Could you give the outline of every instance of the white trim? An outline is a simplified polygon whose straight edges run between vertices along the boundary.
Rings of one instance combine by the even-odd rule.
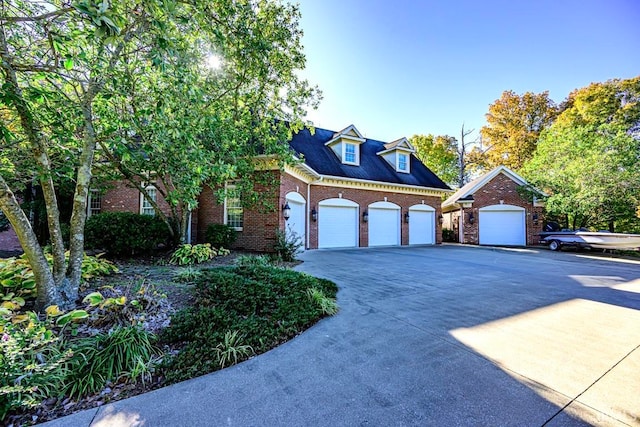
[[[232,184],[225,183],[225,196],[223,204],[223,222],[225,225],[229,225],[228,222],[227,201],[229,197],[228,198],[227,190],[230,188],[235,189],[236,185]],[[238,227],[234,226],[233,228],[237,231],[241,232],[242,230],[243,232],[243,225],[242,227]],[[242,222],[244,226],[244,208],[242,205]]]
[[[342,140],[346,140],[351,143],[357,144],[358,145],[363,143],[367,140],[363,138],[359,138],[348,135],[343,135],[341,134],[333,138],[324,144],[326,146],[330,146],[340,142],[342,142]]]
[[[410,174],[410,158],[411,154],[409,153],[401,152],[401,150],[396,150],[396,171],[398,172]],[[401,155],[407,156],[406,157],[406,169],[401,169],[399,160]]]
[[[369,210],[370,209],[385,209],[400,210],[401,208],[400,206],[394,203],[386,201],[378,201],[380,202],[375,202],[368,205]]]
[[[497,205],[492,205],[484,207],[479,209],[480,212],[485,211],[525,211],[526,209],[522,207],[518,206],[503,204],[499,204]]]
[[[343,164],[354,165],[359,166],[360,162],[360,152],[359,145],[351,142],[343,142],[341,143],[342,155],[342,159],[341,159]],[[355,159],[353,162],[346,160],[347,151],[346,150],[348,146],[353,146],[354,150],[354,155]]]
[[[409,211],[418,211],[435,212],[436,210],[435,208],[429,205],[420,204],[416,204],[408,208]]]
[[[285,195],[285,200],[303,204],[303,203],[307,203],[304,197],[298,193],[296,192],[290,192]]]
[[[99,190],[95,189],[90,189],[88,193],[86,210],[87,218],[91,217],[91,216],[102,212],[102,198],[103,194]],[[100,201],[100,206],[97,213],[92,213],[92,203],[95,196],[97,194]]]
[[[519,185],[528,185],[527,181],[522,177],[505,166],[498,166],[477,180],[464,186],[445,201],[442,204],[443,208],[455,205],[461,199],[473,194],[485,185],[499,174],[501,173],[515,182]],[[460,190],[464,189],[464,191],[459,194]]]
[[[416,151],[407,148],[401,147],[394,147],[380,151],[375,154],[379,155],[383,155],[392,152],[397,151],[401,151],[409,153],[413,153]]]
[[[353,124],[352,124],[337,132],[333,135],[334,138],[341,135],[344,136],[350,137],[351,138],[355,138],[352,136],[347,134],[352,131],[356,134],[358,139],[360,139],[364,142],[365,138],[364,137]]]
[[[151,204],[145,208],[146,200],[144,194],[140,191],[139,213],[145,215],[155,216],[155,210]],[[153,184],[143,184],[144,192],[148,195],[157,203],[157,187]],[[154,191],[154,195],[152,198],[147,191],[152,189]],[[151,209],[151,213],[145,213],[145,209]]]
[[[348,207],[354,207],[358,208],[360,206],[355,202],[347,199],[339,198],[329,198],[331,199],[326,199],[319,202],[318,205],[321,206],[327,206]]]
[[[368,180],[325,175],[323,178],[322,183],[314,184],[317,185],[346,188],[365,189],[367,185],[376,188],[368,188],[369,190],[382,191],[390,189],[395,192],[411,194],[417,194],[437,196],[439,197],[446,193],[452,193],[453,190],[402,184]]]

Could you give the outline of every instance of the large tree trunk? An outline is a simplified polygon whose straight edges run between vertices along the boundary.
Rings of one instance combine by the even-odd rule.
[[[9,220],[18,237],[19,241],[32,268],[37,288],[36,310],[40,311],[50,305],[57,304],[65,308],[69,307],[70,301],[66,301],[58,291],[52,272],[29,221],[20,206],[15,196],[8,186],[5,180],[0,176],[0,208]]]
[[[9,60],[11,58],[4,30],[0,28],[0,63],[5,79],[4,87],[19,118],[24,132],[30,144],[38,169],[38,174],[47,210],[47,222],[50,234],[53,258],[53,271],[51,280],[42,273],[35,276],[39,287],[43,286],[51,288],[38,291],[38,305],[51,302],[65,305],[63,300],[48,301],[49,299],[60,294],[54,288],[56,283],[63,283],[65,278],[65,266],[64,245],[60,223],[60,213],[54,185],[51,175],[51,165],[47,151],[47,140],[34,117],[22,93],[16,73]],[[18,215],[13,211],[14,205],[10,203],[6,206],[12,211],[12,215],[16,224],[16,234],[19,230],[23,235],[20,242],[29,260],[37,265],[32,264],[34,272],[44,266],[38,264],[41,260],[37,253],[42,251],[36,239],[32,239],[31,235],[35,236],[29,223],[28,231],[22,220],[28,221],[17,202],[16,206],[22,214]],[[10,189],[3,180],[4,191]],[[11,192],[12,198],[15,202],[15,198]],[[47,271],[49,266],[45,263]],[[24,245],[36,245],[28,247]]]
[[[67,275],[69,280],[67,289],[65,290],[69,297],[76,299],[81,280],[82,266],[82,261],[84,257],[84,230],[87,214],[87,205],[88,193],[92,174],[91,170],[96,144],[96,138],[92,114],[91,104],[93,97],[93,85],[90,89],[82,105],[84,124],[84,130],[83,147],[80,158],[80,163],[78,168],[71,220],[70,223],[70,246],[69,265]]]

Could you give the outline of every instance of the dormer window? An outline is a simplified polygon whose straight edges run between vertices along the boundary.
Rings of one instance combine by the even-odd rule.
[[[357,148],[358,148],[355,144],[349,143],[344,143],[344,153],[343,160],[344,158],[344,163],[354,164],[358,164]]]
[[[414,148],[406,138],[403,138],[383,145],[385,149],[376,154],[380,156],[384,159],[394,168],[396,172],[406,173],[410,173],[410,155],[415,152]]]
[[[398,159],[397,163],[398,167],[397,166],[398,171],[404,172],[408,172],[409,170],[408,159],[408,155],[403,153],[398,153],[397,155]]]
[[[360,133],[352,124],[350,126],[334,134],[331,140],[325,143],[326,146],[332,149],[335,154],[343,164],[359,166],[360,162],[360,145],[365,142],[365,138]]]

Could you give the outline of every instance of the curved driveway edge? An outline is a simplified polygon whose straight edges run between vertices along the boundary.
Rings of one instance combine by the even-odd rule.
[[[298,270],[333,280],[339,285],[340,314],[324,320],[290,342],[234,367],[135,397],[43,424],[49,426],[230,426],[441,425],[533,426],[640,425],[640,349],[640,263],[585,258],[573,253],[554,253],[544,250],[507,250],[452,246],[366,249],[306,252]]]

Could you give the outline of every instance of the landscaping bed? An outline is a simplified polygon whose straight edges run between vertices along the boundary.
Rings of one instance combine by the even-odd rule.
[[[118,273],[92,279],[85,282],[77,309],[87,311],[87,317],[61,327],[48,318],[35,323],[53,332],[55,353],[45,353],[38,360],[59,361],[66,369],[53,369],[41,374],[38,393],[31,392],[34,404],[17,410],[15,404],[1,422],[13,426],[35,424],[128,397],[230,366],[267,351],[294,337],[324,317],[337,311],[335,300],[337,288],[334,283],[288,269],[294,263],[274,265],[267,258],[231,253],[200,264],[180,267],[168,264],[168,257],[116,262]],[[0,395],[0,408],[8,403],[7,394]],[[134,369],[125,366],[128,360],[134,361]],[[112,360],[122,361],[123,366],[113,366]],[[84,351],[85,363],[76,363]],[[73,355],[65,358],[64,354],[71,347]],[[13,325],[8,325],[4,332],[10,335]],[[7,377],[0,385],[7,385]]]

